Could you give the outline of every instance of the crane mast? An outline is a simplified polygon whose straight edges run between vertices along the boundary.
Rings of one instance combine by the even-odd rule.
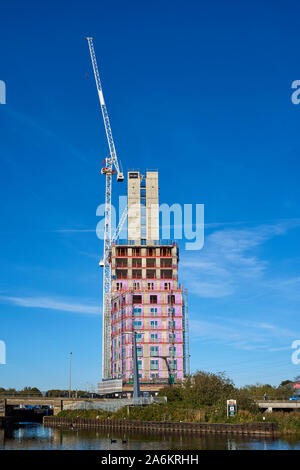
[[[117,173],[117,181],[123,181],[124,177],[118,161],[114,142],[108,114],[104,98],[93,42],[93,38],[89,37],[87,38],[95,79],[103,118],[109,149],[109,156],[105,159],[106,163],[100,172],[106,176],[105,203],[105,216],[104,239],[104,253],[102,262],[100,264],[104,267],[103,276],[103,328],[102,351],[102,379],[107,379],[111,377],[111,266],[109,261],[109,257],[111,249],[111,205],[112,183],[112,175]]]

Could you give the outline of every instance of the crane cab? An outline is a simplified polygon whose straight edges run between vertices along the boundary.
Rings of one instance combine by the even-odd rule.
[[[113,175],[115,174],[115,170],[108,167],[104,167],[101,169],[101,173],[107,175],[105,174]]]
[[[124,176],[123,172],[119,172],[117,175],[117,182],[122,182],[124,180]]]

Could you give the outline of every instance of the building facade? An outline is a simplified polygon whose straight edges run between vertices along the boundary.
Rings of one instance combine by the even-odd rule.
[[[141,384],[163,384],[180,382],[186,374],[187,360],[186,354],[188,337],[187,324],[184,307],[183,287],[178,283],[178,273],[179,251],[176,243],[172,241],[159,241],[158,172],[147,172],[145,177],[135,170],[128,174],[128,240],[122,243],[118,242],[112,245],[111,258],[112,282],[111,291],[112,295],[111,312],[111,378],[122,378],[125,383],[132,383],[133,369],[133,332],[136,332],[139,377]]]

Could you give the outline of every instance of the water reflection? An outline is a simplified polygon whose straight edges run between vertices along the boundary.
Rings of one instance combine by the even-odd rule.
[[[238,436],[224,436],[169,434],[144,433],[105,431],[76,431],[62,430],[46,427],[38,423],[18,423],[12,428],[0,431],[0,449],[61,449],[68,450],[72,449],[81,450],[199,450],[229,450],[254,449],[258,450],[285,449],[300,449],[300,439],[289,439],[253,438]]]

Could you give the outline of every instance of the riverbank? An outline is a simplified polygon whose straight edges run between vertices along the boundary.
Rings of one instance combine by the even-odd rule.
[[[168,433],[217,434],[263,435],[266,436],[276,436],[279,434],[278,429],[278,424],[269,422],[235,424],[199,423],[177,422],[165,422],[143,421],[124,419],[100,419],[82,418],[52,417],[46,416],[43,420],[44,426],[55,427],[70,429],[109,429],[121,431],[137,431],[161,433]]]
[[[125,407],[114,413],[97,410],[63,410],[56,417],[61,418],[103,420],[125,420],[147,422],[162,422],[204,424],[227,424],[276,423],[281,436],[288,435],[300,436],[300,413],[296,412],[280,412],[266,413],[262,414],[261,412],[253,413],[244,410],[240,410],[235,417],[228,418],[222,413],[218,414],[214,410],[208,409],[202,409],[196,410],[179,408],[167,405],[152,405],[145,407]]]

